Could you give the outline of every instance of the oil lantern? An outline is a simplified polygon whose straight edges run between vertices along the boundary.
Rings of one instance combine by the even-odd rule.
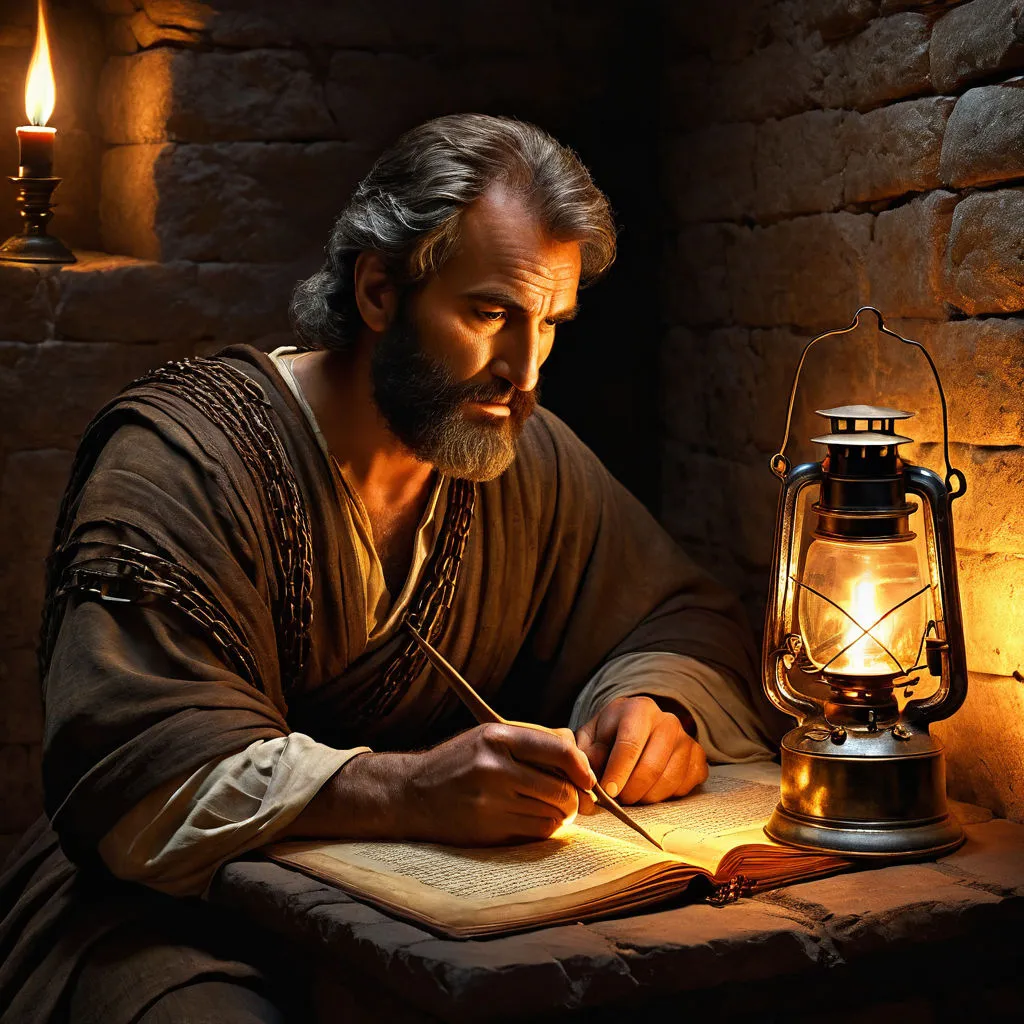
[[[966,699],[967,677],[950,504],[967,489],[963,474],[950,466],[946,402],[935,365],[925,347],[888,329],[879,310],[863,306],[848,327],[819,335],[805,346],[792,385],[783,444],[772,460],[772,470],[782,482],[763,653],[763,680],[770,701],[799,722],[783,739],[781,800],[765,829],[771,838],[790,845],[854,857],[928,856],[957,847],[964,839],[960,826],[947,812],[943,747],[929,732],[929,723],[951,716]],[[941,404],[946,477],[903,461],[899,448],[912,440],[903,433],[912,413],[880,406],[855,404],[819,410],[828,425],[813,440],[827,447],[824,460],[791,468],[785,453],[801,371],[809,349],[824,338],[853,332],[864,314],[875,314],[881,333],[920,350],[931,368]]]

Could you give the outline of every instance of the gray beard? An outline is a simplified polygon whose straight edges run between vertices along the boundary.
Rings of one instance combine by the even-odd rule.
[[[515,459],[518,436],[536,403],[537,392],[520,392],[508,383],[472,384],[455,380],[446,366],[423,351],[415,328],[401,312],[390,329],[382,336],[372,354],[371,375],[374,399],[392,433],[422,461],[433,465],[444,475],[479,482],[494,479],[506,471]],[[508,402],[512,414],[494,422],[470,420],[464,406],[471,401]]]

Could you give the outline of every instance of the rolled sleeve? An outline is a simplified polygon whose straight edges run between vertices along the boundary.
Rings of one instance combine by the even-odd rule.
[[[210,763],[153,791],[120,819],[99,843],[99,852],[110,871],[119,878],[140,882],[171,895],[183,896],[204,894],[220,864],[272,841],[288,827],[325,784],[351,758],[370,749],[363,747],[339,750],[317,742],[301,732],[280,737],[253,743],[240,752]]]

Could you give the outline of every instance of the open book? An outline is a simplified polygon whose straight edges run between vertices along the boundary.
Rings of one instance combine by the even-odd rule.
[[[515,846],[480,848],[458,848],[418,842],[321,841],[280,843],[264,850],[268,857],[335,885],[358,898],[445,935],[458,938],[489,936],[627,911],[681,895],[695,879],[703,879],[719,900],[849,869],[853,864],[846,859],[777,845],[765,836],[761,828],[779,800],[779,768],[774,764],[713,767],[706,783],[684,798],[655,805],[630,807],[630,814],[670,852],[660,852],[605,810],[581,817],[548,840]]]

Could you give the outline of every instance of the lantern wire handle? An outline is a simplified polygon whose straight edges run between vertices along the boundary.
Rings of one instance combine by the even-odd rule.
[[[785,453],[790,434],[792,417],[799,381],[803,366],[810,349],[820,341],[830,337],[843,335],[851,332],[859,326],[861,315],[868,312],[875,314],[880,332],[901,342],[919,349],[927,360],[936,384],[941,406],[943,429],[943,452],[946,471],[945,482],[950,501],[962,496],[966,492],[967,484],[964,474],[952,466],[950,460],[947,403],[937,368],[928,350],[919,342],[903,337],[886,326],[882,313],[874,306],[863,306],[857,310],[850,325],[844,328],[827,331],[815,337],[805,345],[798,363],[790,393],[784,437],[779,451],[770,459],[771,470],[780,480],[784,480],[790,469],[790,462]]]

